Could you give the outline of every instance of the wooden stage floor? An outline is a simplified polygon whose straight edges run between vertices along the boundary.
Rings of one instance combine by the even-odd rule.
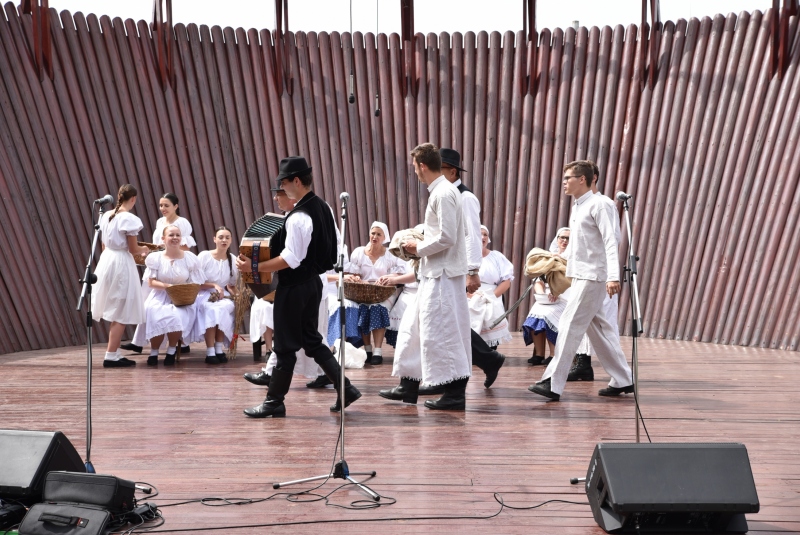
[[[389,357],[382,366],[347,372],[364,396],[347,411],[346,458],[352,471],[378,471],[368,485],[384,496],[382,508],[352,511],[315,503],[292,503],[281,497],[250,504],[215,507],[195,503],[162,507],[165,524],[160,530],[177,529],[193,532],[200,528],[323,521],[338,523],[222,529],[225,533],[317,533],[321,530],[354,533],[515,533],[602,534],[587,505],[552,503],[533,510],[501,509],[493,493],[515,507],[532,506],[551,499],[586,503],[582,485],[569,485],[569,478],[584,476],[596,442],[635,442],[633,396],[609,399],[596,396],[609,378],[595,362],[596,381],[569,384],[560,403],[550,403],[526,390],[544,371],[525,362],[530,354],[517,333],[514,341],[502,348],[509,358],[493,388],[484,390],[480,370],[468,386],[467,412],[439,412],[380,399],[377,390],[395,385]],[[266,389],[245,383],[241,373],[256,370],[248,347],[237,360],[215,367],[203,364],[204,352],[198,345],[172,369],[146,367],[142,356],[136,369],[102,369],[103,346],[94,347],[92,461],[98,472],[155,485],[161,493],[154,501],[162,506],[199,498],[266,498],[273,495],[272,483],[327,473],[335,454],[339,418],[328,411],[335,391],[308,390],[298,375],[287,398],[287,418],[256,420],[245,417],[241,409],[261,403]],[[640,404],[652,442],[740,442],[747,445],[762,511],[748,517],[751,533],[800,533],[800,353],[685,342],[643,339],[640,344]],[[2,429],[61,430],[85,457],[85,347],[0,355]],[[364,496],[350,486],[333,493],[328,503],[347,506]],[[320,492],[333,492],[342,480],[325,483]],[[630,338],[623,338],[625,353],[630,356]],[[420,519],[430,517],[473,517],[462,519]]]

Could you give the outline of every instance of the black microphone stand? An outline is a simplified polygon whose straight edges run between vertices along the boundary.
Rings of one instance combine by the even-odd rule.
[[[626,276],[626,280],[630,285],[631,326],[632,328],[632,359],[631,363],[634,389],[636,433],[636,442],[640,443],[640,431],[639,426],[640,418],[638,388],[639,384],[638,379],[638,337],[643,331],[642,326],[637,277],[637,261],[639,260],[634,251],[634,246],[632,229],[628,199],[622,199],[626,219],[628,239],[628,262],[625,268]]]
[[[376,502],[380,500],[380,495],[371,490],[368,486],[353,479],[351,475],[376,477],[376,471],[355,473],[351,473],[345,459],[345,348],[346,320],[344,294],[344,244],[347,213],[347,201],[349,197],[345,193],[341,195],[342,206],[338,261],[333,269],[339,274],[338,289],[338,294],[340,318],[340,336],[337,354],[340,366],[340,382],[338,391],[340,411],[339,449],[339,460],[335,463],[332,473],[281,483],[274,483],[272,488],[277,489],[289,485],[331,478],[344,479],[357,486]]]
[[[92,285],[97,282],[97,276],[92,272],[95,259],[95,253],[100,235],[100,227],[99,222],[104,215],[103,203],[99,203],[100,207],[97,222],[94,221],[94,204],[92,211],[92,225],[94,229],[94,233],[88,262],[83,277],[79,281],[83,286],[76,309],[80,311],[85,300],[87,304],[86,320],[87,336],[87,405],[86,454],[85,467],[87,473],[96,473],[90,460],[92,431],[91,414],[92,368],[92,328],[93,324],[92,309]]]

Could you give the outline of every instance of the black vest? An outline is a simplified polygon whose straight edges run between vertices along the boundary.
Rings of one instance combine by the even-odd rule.
[[[460,193],[464,194],[462,193],[468,192],[472,193],[472,191],[463,184],[463,182],[456,186]]]
[[[308,214],[312,221],[313,231],[306,255],[296,269],[288,268],[278,271],[279,286],[293,286],[307,281],[333,268],[336,261],[337,245],[336,241],[335,224],[330,208],[326,203],[311,191],[300,200],[292,211],[287,214],[287,220],[294,212],[302,212]],[[272,258],[278,257],[285,247],[287,234],[285,224],[271,239],[270,249]]]

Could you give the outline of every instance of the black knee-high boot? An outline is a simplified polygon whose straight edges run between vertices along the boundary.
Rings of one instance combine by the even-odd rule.
[[[260,341],[252,343],[253,354],[253,358],[254,362],[260,362],[262,358],[262,347],[265,341],[261,340]]]
[[[416,380],[405,378],[401,378],[400,384],[394,388],[386,390],[382,390],[378,393],[381,397],[392,400],[396,400],[411,404],[416,404],[418,399],[418,393],[420,384],[420,380]]]
[[[265,401],[260,405],[255,407],[243,410],[246,415],[254,418],[281,417],[285,417],[285,406],[283,402],[289,390],[292,378],[292,372],[287,372],[281,369],[275,368],[272,373]]]
[[[341,408],[338,394],[340,387],[340,376],[341,370],[339,365],[335,358],[331,357],[330,359],[318,363],[323,372],[333,384],[337,392],[337,399],[335,404],[329,408],[334,412],[339,412]],[[349,379],[345,377],[345,408],[361,397],[360,391],[350,383]]]

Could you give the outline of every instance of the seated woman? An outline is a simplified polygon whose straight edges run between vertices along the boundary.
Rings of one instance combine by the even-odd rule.
[[[166,250],[149,254],[145,261],[150,274],[149,285],[152,290],[145,302],[146,324],[146,337],[150,340],[151,350],[147,365],[158,365],[158,350],[166,334],[168,341],[167,355],[164,360],[164,365],[174,365],[177,343],[182,338],[187,344],[201,339],[195,328],[197,301],[193,304],[179,307],[174,305],[166,289],[177,284],[193,283],[200,284],[205,283],[205,277],[197,257],[193,254],[181,249],[181,231],[176,225],[167,225],[162,232]]]
[[[369,305],[346,300],[346,340],[358,348],[362,343],[367,354],[367,364],[382,364],[382,345],[386,328],[390,325],[388,312],[396,298],[393,296],[381,303]],[[391,254],[385,245],[390,240],[388,228],[384,223],[375,221],[371,226],[369,244],[354,250],[345,269],[349,274],[344,279],[348,281],[377,283],[382,276],[389,274],[405,273],[405,262]],[[328,342],[331,346],[339,336],[339,312],[338,307],[329,318]]]
[[[569,289],[557,298],[552,295],[542,279],[535,281],[534,288],[534,295],[535,301],[522,327],[524,340],[526,345],[534,344],[533,356],[527,361],[533,365],[548,364],[554,353],[554,346],[557,338],[559,320],[569,299],[570,290]],[[558,230],[555,240],[555,250],[551,249],[554,254],[563,255],[569,243],[570,230],[567,226]],[[545,359],[545,344],[549,345],[549,358]]]
[[[202,333],[206,344],[207,352],[205,363],[214,364],[227,362],[227,357],[224,352],[224,346],[229,346],[233,338],[235,306],[233,301],[224,297],[234,295],[238,274],[235,258],[229,251],[232,235],[228,228],[222,226],[216,229],[213,240],[216,246],[215,250],[203,251],[198,257],[205,279],[198,297],[197,332]]]
[[[514,268],[510,261],[499,251],[490,250],[487,245],[491,242],[488,228],[481,224],[482,246],[482,261],[479,272],[482,287],[469,297],[471,326],[491,348],[496,348],[501,343],[513,340],[509,331],[507,320],[504,320],[492,328],[494,321],[505,313],[501,296],[509,290],[511,282],[514,278]]]

